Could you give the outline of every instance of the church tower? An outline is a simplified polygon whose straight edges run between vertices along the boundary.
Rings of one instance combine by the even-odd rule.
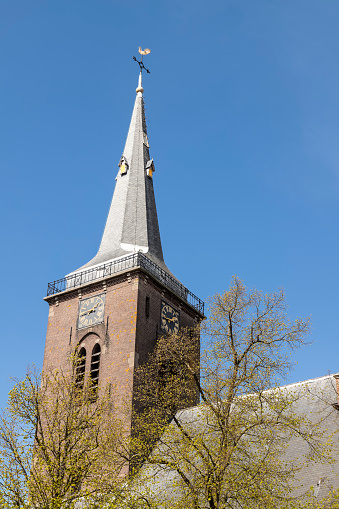
[[[90,377],[94,387],[103,387],[110,383],[114,391],[132,402],[135,370],[139,363],[144,363],[154,348],[160,334],[177,331],[181,328],[193,328],[204,318],[204,304],[173,276],[164,262],[159,229],[153,185],[155,166],[150,154],[144,108],[142,76],[140,72],[134,107],[125,146],[119,165],[114,192],[99,250],[91,261],[61,279],[48,284],[48,291],[45,299],[49,305],[48,323],[43,367],[44,371],[67,366],[70,354],[76,350],[80,358],[77,376],[80,383]]]

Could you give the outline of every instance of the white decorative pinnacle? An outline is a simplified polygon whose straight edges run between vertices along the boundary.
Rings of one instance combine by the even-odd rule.
[[[142,86],[142,72],[140,72],[139,77],[138,86],[136,90],[136,92],[138,96],[142,96],[142,94],[144,91],[143,87]]]

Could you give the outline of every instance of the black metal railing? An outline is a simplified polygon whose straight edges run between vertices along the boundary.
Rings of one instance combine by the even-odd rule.
[[[72,274],[64,278],[55,281],[48,284],[47,297],[69,289],[75,288],[99,279],[101,279],[139,266],[151,274],[169,289],[186,301],[194,308],[202,314],[204,313],[204,302],[191,292],[178,281],[164,270],[148,258],[143,253],[138,252],[102,265],[78,273]]]

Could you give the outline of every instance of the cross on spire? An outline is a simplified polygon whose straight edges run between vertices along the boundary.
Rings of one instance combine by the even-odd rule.
[[[146,48],[143,51],[141,47],[139,47],[138,50],[141,56],[141,61],[137,60],[137,58],[133,56],[133,60],[137,62],[139,65],[141,74],[143,69],[148,73],[150,73],[150,71],[144,66],[143,61],[143,56],[148,54],[152,51],[148,48]]]

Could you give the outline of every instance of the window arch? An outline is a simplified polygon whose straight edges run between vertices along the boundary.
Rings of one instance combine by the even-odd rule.
[[[83,388],[85,375],[86,363],[86,350],[83,346],[77,355],[76,368],[76,373],[75,382],[77,387],[81,389]]]
[[[101,349],[99,343],[96,343],[93,348],[92,352],[91,361],[91,365],[90,374],[93,392],[94,397],[96,397],[98,388],[99,376],[100,363]]]

